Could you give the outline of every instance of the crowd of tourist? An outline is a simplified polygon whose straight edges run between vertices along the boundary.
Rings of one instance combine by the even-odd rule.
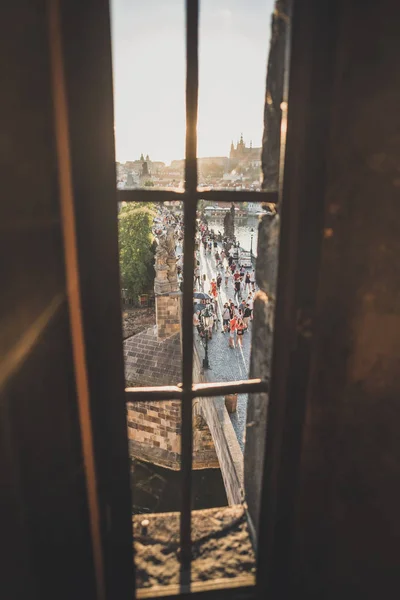
[[[204,297],[199,308],[197,303],[194,304],[195,308],[193,322],[201,338],[207,335],[208,339],[212,339],[213,331],[218,329],[218,323],[222,334],[228,334],[228,348],[242,347],[243,339],[248,330],[253,317],[253,299],[256,289],[255,272],[253,268],[249,270],[240,264],[240,256],[237,252],[237,245],[231,240],[222,238],[220,233],[216,234],[208,229],[207,225],[202,223],[197,234],[198,247],[202,246],[207,258],[208,265],[214,276],[210,279],[207,290],[206,275],[201,273],[200,261],[197,257],[194,274],[194,293],[202,291],[207,293],[210,298]],[[233,283],[233,299],[229,298],[227,302],[222,303],[221,296],[222,289],[226,297],[231,287]]]
[[[241,347],[246,333],[248,332],[253,318],[253,300],[256,289],[255,273],[254,268],[249,269],[240,263],[240,255],[236,241],[223,237],[220,232],[216,233],[208,228],[206,223],[201,222],[196,236],[196,246],[193,290],[194,288],[194,308],[193,323],[201,339],[212,340],[213,334],[219,330],[223,334],[228,334],[228,348]],[[155,220],[153,231],[156,236],[161,236],[166,232],[167,228],[173,226],[175,230],[175,237],[177,249],[182,248],[183,240],[183,220],[182,216],[174,214],[165,208],[161,208]],[[181,290],[183,281],[183,255],[181,250],[177,254],[177,268],[178,280]],[[201,273],[200,252],[203,247],[208,267],[213,276],[208,279],[206,273]],[[233,289],[233,297],[223,303],[222,296],[228,297]]]

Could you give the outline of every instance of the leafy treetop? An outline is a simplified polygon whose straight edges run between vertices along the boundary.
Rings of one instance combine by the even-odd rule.
[[[121,209],[119,216],[119,252],[121,284],[127,290],[129,297],[136,298],[141,294],[151,291],[154,279],[154,263],[155,243],[152,231],[152,226],[155,213],[155,208],[151,203],[138,205],[128,204]]]

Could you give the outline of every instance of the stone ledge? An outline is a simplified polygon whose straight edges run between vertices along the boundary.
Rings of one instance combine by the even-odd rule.
[[[156,447],[153,440],[151,443],[138,442],[129,438],[128,443],[130,457],[138,458],[139,460],[174,470],[180,470],[180,453],[171,451],[167,449]]]
[[[192,511],[192,525],[193,555],[191,579],[191,591],[255,585],[255,558],[249,535],[244,508],[240,505],[227,507]],[[133,520],[133,528],[136,572],[137,596],[143,598],[158,595],[169,595],[184,591],[179,585],[180,564],[178,559],[179,543],[179,512],[144,515],[134,515]],[[146,518],[149,522],[147,532],[143,531],[141,523]]]
[[[178,297],[182,297],[183,295],[181,291],[170,291],[172,292],[165,291],[167,292],[158,293],[157,292],[156,297],[163,297],[161,298],[167,297],[171,297],[173,298]]]
[[[199,398],[194,401],[194,411],[202,415],[207,423],[211,433],[216,453],[221,470],[228,501],[229,505],[236,505],[243,501],[244,493],[243,456],[227,410],[225,404],[223,397],[216,397],[212,398]],[[195,381],[208,381],[206,373],[202,372],[201,365],[201,361],[198,343],[195,338],[193,357],[194,365]]]

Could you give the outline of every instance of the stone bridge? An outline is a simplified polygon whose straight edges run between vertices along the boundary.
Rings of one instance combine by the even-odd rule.
[[[193,469],[220,468],[229,505],[241,503],[243,496],[243,455],[223,398],[216,397],[195,399],[193,409]],[[131,458],[135,458],[178,471],[180,466],[181,436],[180,432],[181,424],[180,402],[172,400],[160,402],[138,402],[128,404],[127,415],[129,445]],[[154,327],[125,341],[124,350],[127,385],[170,385],[181,381],[181,360],[180,333],[173,333],[168,338],[159,339],[157,333],[165,329]],[[197,382],[205,381],[201,367],[202,351],[195,343],[193,379]],[[169,299],[174,311],[177,295]]]
[[[195,398],[193,408],[193,469],[220,468],[229,505],[240,504],[243,499],[243,455],[223,398]],[[175,470],[180,470],[181,426],[180,401],[169,400],[161,402],[144,402],[128,403],[127,417],[130,457]],[[124,342],[124,351],[128,383],[136,383],[129,380],[132,375],[132,371],[129,366],[133,362],[141,365],[147,360],[150,374],[152,366],[162,372],[162,366],[154,335],[145,331],[146,335],[137,335]],[[173,364],[174,351],[179,347],[179,338],[175,335],[170,338],[167,345],[162,349],[165,353],[165,361],[169,360]],[[201,357],[196,347],[194,353],[194,381],[204,381],[201,369]],[[142,377],[147,375],[145,369],[139,368]],[[170,368],[173,377],[179,375]],[[174,382],[179,381],[179,377]]]
[[[176,276],[172,229],[169,225],[166,236],[160,238],[156,258],[155,271],[156,325],[124,341],[125,375],[128,387],[175,385],[182,380],[181,319],[181,297]],[[228,503],[232,505],[241,503],[243,499],[243,456],[238,439],[242,438],[234,429],[223,398],[196,398],[193,408],[193,469],[220,468],[225,487]],[[172,400],[161,402],[137,402],[128,404],[127,415],[129,445],[131,457],[174,470],[180,470],[181,446],[180,429],[181,425],[180,402]],[[243,357],[236,357],[235,372],[231,369],[226,337],[218,331],[209,347],[214,365],[213,376],[218,378],[222,376],[234,379],[247,377],[247,366]],[[198,383],[206,380],[201,368],[204,349],[196,342],[194,346],[193,380]],[[201,253],[201,269],[206,281],[214,277],[215,261]],[[234,377],[239,367],[240,373],[241,377]],[[224,293],[233,294],[233,290],[227,289]],[[238,363],[239,359],[243,362],[242,366]]]
[[[244,500],[243,485],[243,455],[235,432],[225,404],[224,398],[218,397],[209,398],[208,397],[196,399],[193,408],[193,412],[202,416],[208,427],[213,443],[223,479],[228,502],[231,505],[240,503]],[[200,368],[201,362],[201,358],[195,345],[194,358],[194,372],[195,380],[200,381],[205,380]],[[196,439],[196,431],[194,428],[194,439]]]

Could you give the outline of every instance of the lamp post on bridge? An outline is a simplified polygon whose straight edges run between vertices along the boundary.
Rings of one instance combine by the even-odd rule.
[[[208,355],[208,341],[209,335],[210,317],[209,308],[205,308],[202,313],[202,317],[204,329],[205,337],[205,356],[203,360],[203,369],[208,369],[210,368]]]

